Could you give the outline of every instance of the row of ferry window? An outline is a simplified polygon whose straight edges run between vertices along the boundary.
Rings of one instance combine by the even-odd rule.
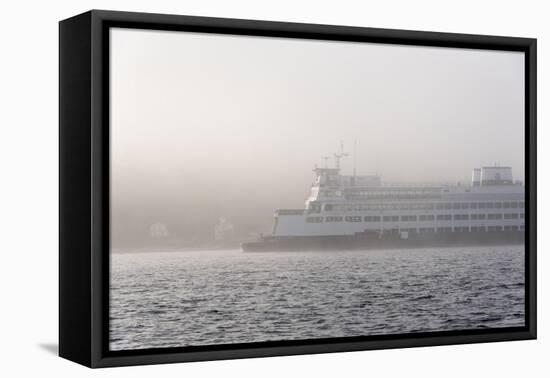
[[[376,198],[387,197],[411,197],[434,196],[439,196],[441,193],[439,189],[424,189],[418,190],[401,189],[397,190],[375,191],[352,191],[348,192],[348,196],[363,197],[372,197]]]
[[[526,229],[524,225],[509,225],[505,226],[482,226],[460,227],[449,227],[427,228],[402,228],[398,231],[413,233],[417,232],[421,233],[440,232],[468,232],[491,231],[522,231]],[[396,231],[395,229],[393,230],[387,230],[390,231]]]
[[[482,209],[493,209],[524,208],[526,204],[522,201],[512,201],[508,202],[473,202],[437,203],[412,203],[368,204],[349,205],[329,204],[325,204],[325,211],[350,211],[373,210],[393,209],[400,210],[431,210],[435,209],[440,210]]]
[[[411,228],[389,229],[383,232],[405,232],[414,233],[419,232],[419,233],[442,232],[469,232],[492,231],[525,231],[525,225],[507,225],[505,226],[478,226],[444,227],[439,227],[435,228],[431,227]]]
[[[379,191],[353,191],[343,192],[340,190],[321,190],[319,194],[326,196],[340,196],[343,194],[350,198],[391,198],[414,197],[422,197],[426,198],[429,197],[440,196],[440,190],[438,189],[409,190],[405,189],[399,189],[401,190]]]
[[[436,220],[440,221],[461,220],[479,220],[524,219],[525,215],[524,213],[504,213],[495,213],[493,214],[445,214],[434,216],[436,215],[423,215],[417,216],[415,215],[391,216],[328,216],[324,217],[325,222],[377,222],[381,222],[414,221],[432,221]],[[323,217],[315,216],[305,218],[307,223],[323,223]]]

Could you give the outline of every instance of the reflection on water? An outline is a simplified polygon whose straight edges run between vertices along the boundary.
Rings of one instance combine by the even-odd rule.
[[[238,251],[219,251],[113,254],[111,262],[110,349],[116,350],[317,338],[357,336],[432,331],[524,326],[524,248],[520,246],[496,247],[334,252],[294,252],[245,253]]]

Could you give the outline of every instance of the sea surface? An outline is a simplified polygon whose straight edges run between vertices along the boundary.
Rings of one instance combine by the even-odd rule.
[[[290,252],[244,253],[240,251],[155,252],[147,253],[112,253],[111,260],[110,325],[110,350],[190,346],[284,340],[410,333],[417,332],[510,327],[525,325],[524,246],[461,248],[333,252]]]

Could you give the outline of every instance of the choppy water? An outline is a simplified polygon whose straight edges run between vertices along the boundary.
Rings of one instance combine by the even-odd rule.
[[[524,248],[520,246],[372,251],[280,253],[245,253],[238,251],[219,251],[113,254],[111,263],[110,348],[114,350],[319,338],[504,327],[524,325]]]

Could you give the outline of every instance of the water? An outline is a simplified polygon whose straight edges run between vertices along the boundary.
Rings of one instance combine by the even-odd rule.
[[[524,326],[524,246],[519,246],[494,247],[336,252],[299,252],[244,253],[240,251],[216,251],[113,254],[111,263],[110,350],[189,346],[283,340],[358,336],[433,331]]]

